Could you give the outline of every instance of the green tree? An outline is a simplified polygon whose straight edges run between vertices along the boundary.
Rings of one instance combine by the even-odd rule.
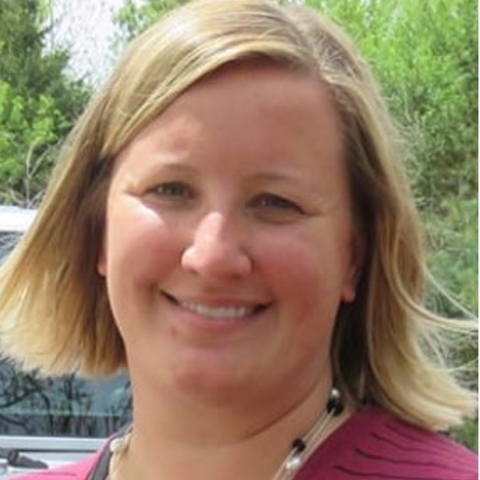
[[[40,0],[0,0],[0,199],[0,203],[12,203],[28,205],[35,204],[44,188],[46,179],[52,166],[55,148],[65,136],[84,106],[89,95],[87,87],[81,82],[69,78],[64,72],[69,59],[68,52],[64,49],[46,50],[46,44],[50,28],[47,24],[48,12],[47,4]]]
[[[122,41],[131,39],[146,28],[157,18],[163,15],[174,7],[187,3],[189,0],[149,0],[138,6],[134,0],[125,0],[124,6],[120,10],[117,16],[116,21],[121,31],[119,36]]]

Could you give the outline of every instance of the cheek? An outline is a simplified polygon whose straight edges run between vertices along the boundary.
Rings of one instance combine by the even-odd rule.
[[[347,241],[343,241],[341,237],[331,234],[332,228],[313,232],[301,232],[297,235],[286,236],[278,235],[268,241],[268,247],[264,248],[264,260],[262,267],[278,306],[282,321],[280,325],[284,332],[284,336],[289,339],[291,351],[298,355],[308,355],[322,345],[323,352],[328,352],[330,339],[336,320],[339,307],[344,298],[345,287],[348,275],[349,251]]]
[[[178,255],[180,247],[174,232],[163,223],[160,217],[150,210],[140,205],[132,205],[127,204],[124,208],[112,209],[108,222],[106,248],[107,280],[116,290],[138,286],[155,286],[172,267]]]
[[[329,368],[331,339],[341,298],[339,283],[334,266],[336,260],[330,255],[323,255],[322,245],[315,244],[302,238],[283,239],[278,236],[269,241],[263,252],[264,262],[259,266],[268,285],[275,305],[275,333],[268,332],[270,345],[274,345],[273,353],[276,362],[280,357],[285,370],[284,374],[298,379],[299,371],[304,372],[308,379],[317,378],[317,374]],[[272,351],[266,349],[267,354]]]
[[[261,255],[263,258],[262,267],[275,286],[293,300],[301,299],[308,304],[314,303],[335,305],[341,301],[343,293],[343,287],[348,274],[348,249],[342,245],[342,241],[337,241],[336,237],[304,235],[285,237],[278,235],[268,241]]]

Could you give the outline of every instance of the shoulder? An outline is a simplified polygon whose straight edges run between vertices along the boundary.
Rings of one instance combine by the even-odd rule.
[[[54,480],[87,480],[91,472],[98,460],[100,452],[98,452],[78,462],[74,463],[68,465],[47,470],[43,470],[33,473],[21,476],[15,477],[15,480],[45,480],[49,479]]]
[[[354,415],[341,427],[320,447],[306,466],[310,468],[310,475],[299,476],[299,480],[315,479],[319,475],[326,475],[328,470],[328,478],[332,480],[363,478],[373,478],[383,480],[394,478],[400,480],[478,480],[478,458],[476,454],[442,434],[421,429],[406,423],[379,409],[367,409]]]

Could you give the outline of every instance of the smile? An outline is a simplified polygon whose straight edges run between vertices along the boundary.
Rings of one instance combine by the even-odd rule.
[[[249,317],[265,309],[266,307],[260,304],[245,306],[224,306],[226,305],[218,306],[214,306],[192,301],[185,301],[177,299],[168,294],[165,294],[167,298],[178,306],[187,311],[213,320],[228,321],[238,320]]]
[[[233,320],[242,318],[250,315],[254,313],[256,307],[214,307],[191,302],[179,302],[179,305],[189,311],[207,317],[218,320]]]

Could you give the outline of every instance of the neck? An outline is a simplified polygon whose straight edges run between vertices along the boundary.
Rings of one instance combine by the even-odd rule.
[[[295,438],[304,436],[323,413],[330,393],[323,385],[317,385],[295,404],[276,412],[272,408],[272,403],[263,400],[264,409],[247,409],[240,415],[238,410],[233,412],[229,409],[203,407],[195,404],[188,407],[177,401],[170,405],[164,400],[159,406],[157,396],[154,409],[144,403],[151,403],[150,398],[134,397],[138,403],[134,404],[134,429],[119,480],[129,480],[135,478],[148,478],[159,480],[178,478],[185,480],[204,478],[212,480],[236,479],[263,480],[271,479],[290,451],[292,442]],[[327,437],[347,416],[343,415],[328,423],[318,442]],[[264,410],[269,414],[258,414]]]

